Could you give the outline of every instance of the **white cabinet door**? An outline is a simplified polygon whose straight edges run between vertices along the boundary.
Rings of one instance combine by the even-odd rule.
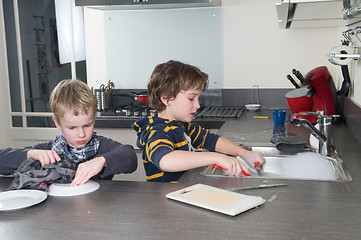
[[[142,153],[140,150],[136,150],[138,162],[138,166],[136,171],[130,174],[118,174],[113,177],[113,180],[132,181],[140,181],[145,182],[146,180],[145,176],[145,172],[142,157]]]

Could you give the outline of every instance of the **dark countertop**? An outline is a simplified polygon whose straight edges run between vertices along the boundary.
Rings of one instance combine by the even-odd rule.
[[[333,143],[336,147],[353,179],[351,182],[302,181],[298,180],[268,180],[268,183],[288,183],[287,187],[247,190],[239,192],[244,194],[261,196],[267,200],[274,194],[278,197],[275,201],[259,208],[255,212],[263,212],[259,220],[261,232],[247,237],[247,239],[266,239],[361,239],[361,228],[360,230],[361,218],[361,145],[352,135],[347,127],[342,122],[333,126]],[[269,139],[272,135],[273,124],[272,117],[272,110],[263,110],[255,112],[246,111],[239,121],[226,121],[218,133],[233,141],[247,144],[263,142],[269,143]],[[201,183],[223,188],[238,186],[258,185],[264,183],[262,179],[227,178],[207,177],[200,174],[202,168],[189,171],[182,178],[180,183],[190,185]],[[309,133],[302,127],[297,127],[287,122],[286,127],[293,133],[308,139]],[[268,116],[270,119],[254,119],[253,116]]]
[[[269,183],[286,182],[288,186],[275,188],[246,190],[239,193],[260,196],[267,200],[274,196],[278,196],[275,200],[233,217],[166,199],[165,194],[198,183],[206,184],[221,188],[258,184],[263,181],[259,179],[205,177],[200,174],[201,169],[195,169],[187,172],[177,184],[116,181],[99,181],[101,187],[96,192],[74,197],[56,197],[50,196],[43,202],[35,206],[18,211],[0,212],[0,230],[2,238],[21,239],[160,239],[275,239],[283,240],[294,239],[360,239],[361,233],[361,160],[361,145],[352,136],[345,125],[339,124],[334,127],[334,144],[338,149],[346,166],[354,180],[350,182],[336,182],[281,180],[269,180]],[[218,133],[236,142],[267,142],[272,133],[272,119],[253,119],[253,115],[271,116],[271,109],[252,113],[245,111],[239,120],[226,120]],[[12,179],[4,177],[0,179],[0,190],[4,191]],[[294,130],[291,126],[290,131],[305,134],[301,127]]]

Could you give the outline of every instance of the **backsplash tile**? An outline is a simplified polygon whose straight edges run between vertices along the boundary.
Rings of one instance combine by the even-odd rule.
[[[259,88],[259,99],[261,108],[266,109],[274,109],[272,108],[281,109],[289,109],[289,108],[285,94],[294,89],[263,89]],[[243,106],[246,104],[255,103],[257,97],[253,96],[254,100],[252,100],[252,91],[255,96],[254,89],[223,89],[222,94],[222,100],[223,106],[229,106],[236,107]]]

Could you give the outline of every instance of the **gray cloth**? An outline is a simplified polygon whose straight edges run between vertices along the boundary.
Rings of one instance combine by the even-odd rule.
[[[308,145],[304,139],[298,136],[277,136],[279,137],[275,137],[271,138],[271,142],[273,142],[278,150],[283,152],[290,153],[297,153],[306,151],[308,147]]]
[[[55,183],[70,183],[75,176],[78,164],[71,161],[65,160],[61,160],[55,163],[47,164],[42,167],[40,161],[31,158],[27,158],[19,167],[14,174],[14,179],[9,188],[10,190],[21,189],[29,189],[48,190],[48,184]]]

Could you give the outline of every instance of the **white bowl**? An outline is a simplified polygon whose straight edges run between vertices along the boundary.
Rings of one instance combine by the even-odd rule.
[[[251,111],[256,111],[262,106],[259,104],[247,104],[245,105],[246,109],[247,109]]]

